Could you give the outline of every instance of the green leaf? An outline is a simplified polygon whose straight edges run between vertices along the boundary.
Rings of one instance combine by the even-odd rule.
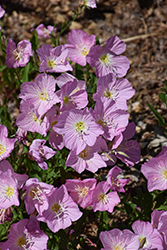
[[[78,80],[84,80],[84,74],[82,68],[79,64],[76,63],[75,65],[76,77]]]
[[[163,93],[160,93],[159,96],[159,97],[167,106],[167,94]]]
[[[24,68],[22,74],[22,82],[28,82],[29,80],[29,76],[30,64],[32,63],[29,62]]]
[[[107,225],[109,223],[109,219],[108,215],[106,211],[103,211],[103,223],[104,221]]]
[[[6,67],[7,69],[6,65],[2,65],[0,68],[0,72],[2,72]]]
[[[38,36],[36,30],[33,30],[32,35],[33,33],[33,35],[30,41],[32,44],[32,48],[35,52],[38,48]]]
[[[159,125],[165,127],[165,119],[160,115],[162,114],[159,114],[155,108],[149,103],[147,103],[149,107],[156,117],[157,117]]]

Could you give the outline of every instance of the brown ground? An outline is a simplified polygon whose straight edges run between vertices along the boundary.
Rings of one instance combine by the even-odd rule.
[[[135,122],[137,126],[135,139],[140,143],[142,152],[140,164],[130,171],[135,172],[145,160],[155,156],[161,150],[162,146],[167,145],[167,139],[161,128],[158,125],[157,120],[148,107],[147,102],[151,104],[167,119],[166,105],[160,100],[158,96],[161,87],[164,87],[164,80],[167,79],[167,0],[98,0],[97,9],[89,9],[74,22],[69,29],[81,29],[89,34],[94,34],[99,37],[100,43],[104,43],[109,37],[116,35],[127,43],[127,48],[125,54],[130,59],[131,67],[126,77],[129,80],[136,91],[135,95],[129,103],[130,120]],[[74,11],[79,1],[57,0],[1,0],[1,5],[6,11],[4,18],[5,23],[3,33],[17,42],[23,39],[31,39],[31,34],[30,29],[36,27],[41,23],[53,25],[56,23],[59,32],[61,28],[61,23],[71,19]],[[97,225],[90,224],[92,236],[97,233]],[[67,43],[67,36],[68,32],[65,32],[59,41],[62,43]],[[41,43],[45,41],[41,38]]]

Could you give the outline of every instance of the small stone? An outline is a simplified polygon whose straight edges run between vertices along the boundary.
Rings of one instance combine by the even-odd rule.
[[[81,29],[82,27],[83,26],[79,23],[74,21],[71,25],[70,28],[70,30],[75,29]]]

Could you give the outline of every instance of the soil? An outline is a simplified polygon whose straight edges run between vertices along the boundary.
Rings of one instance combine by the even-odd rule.
[[[167,119],[166,105],[159,99],[160,88],[165,86],[164,80],[167,79],[167,0],[98,0],[96,9],[88,9],[78,18],[71,25],[69,29],[61,36],[60,41],[61,45],[67,43],[68,32],[72,29],[81,29],[89,34],[94,34],[98,37],[101,45],[110,37],[115,35],[126,42],[127,48],[124,54],[128,57],[131,66],[126,76],[136,92],[132,99],[128,103],[128,110],[130,114],[130,121],[134,121],[136,125],[136,132],[135,139],[140,143],[141,149],[141,160],[139,164],[125,173],[131,177],[131,187],[136,187],[140,185],[144,182],[139,171],[142,163],[155,156],[160,152],[163,146],[167,146],[167,139],[163,129],[159,126],[156,118],[148,106],[148,102],[155,107],[165,120]],[[47,26],[56,24],[58,31],[60,31],[62,23],[72,19],[73,13],[79,2],[75,0],[39,0],[23,0],[1,0],[1,5],[6,11],[5,15],[3,19],[5,23],[3,29],[4,36],[12,38],[16,42],[25,39],[29,40],[32,36],[31,29],[36,27],[42,23]],[[85,228],[83,233],[86,242],[89,237],[96,245],[96,240],[98,225],[92,218]],[[125,216],[116,211],[111,219],[118,223]],[[14,118],[17,113],[16,108],[11,105],[11,112]],[[50,42],[49,39],[40,38],[41,44]],[[106,172],[103,170],[98,172],[103,176],[107,175]],[[4,91],[2,102],[5,98],[5,93],[10,94]]]

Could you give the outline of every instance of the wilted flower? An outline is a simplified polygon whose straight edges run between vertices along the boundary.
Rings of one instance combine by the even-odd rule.
[[[46,38],[50,38],[51,33],[54,28],[54,33],[56,33],[57,29],[57,28],[52,27],[54,26],[49,25],[46,27],[45,28],[44,24],[39,24],[41,25],[37,25],[39,26],[35,29],[39,37],[40,36]],[[33,30],[32,28],[31,32]]]
[[[56,153],[57,152],[47,146],[43,145],[47,142],[45,141],[47,140],[35,139],[30,146],[29,153],[38,164],[40,168],[43,168],[41,169],[45,170],[49,167],[47,167],[47,163],[43,160],[43,158],[48,159],[49,159],[55,155]]]

